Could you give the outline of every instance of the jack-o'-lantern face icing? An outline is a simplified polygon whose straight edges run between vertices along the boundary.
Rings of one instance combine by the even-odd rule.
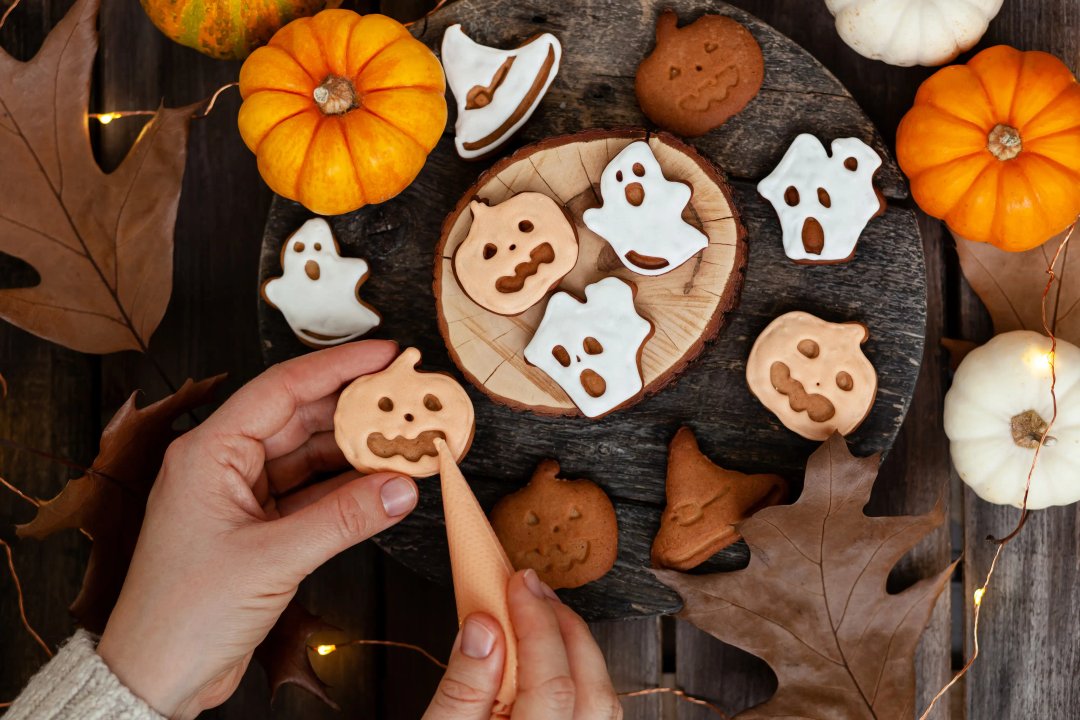
[[[625,266],[636,273],[653,276],[663,274],[675,269],[708,245],[709,237],[683,219],[681,214],[692,198],[692,189],[688,184],[667,179],[649,144],[643,140],[628,145],[609,162],[601,176],[602,206],[584,211],[582,218],[586,226],[609,243]]]
[[[543,319],[523,352],[525,359],[556,381],[585,416],[595,418],[612,411],[642,391],[643,383],[639,362],[641,349],[653,331],[652,323],[639,315],[634,305],[634,287],[619,278],[610,276],[585,287],[585,303],[565,292],[556,293],[549,301]]]
[[[546,584],[555,589],[578,587],[602,576],[612,568],[616,559],[618,539],[616,514],[611,501],[600,487],[588,480],[567,480],[558,478],[559,464],[551,459],[540,463],[526,487],[500,500],[492,511],[492,525],[516,570],[532,568]]]
[[[774,413],[786,427],[811,440],[825,440],[835,431],[846,436],[858,427],[870,411],[876,397],[877,375],[871,363],[862,352],[861,344],[869,338],[868,328],[858,323],[830,323],[805,312],[795,311],[776,318],[757,338],[747,362],[747,381],[750,389],[766,407]]]
[[[409,347],[385,370],[356,379],[341,393],[334,418],[335,438],[346,458],[355,468],[366,473],[380,471],[397,472],[417,478],[430,476],[438,472],[438,455],[434,440],[443,439],[457,462],[463,458],[471,443],[474,429],[474,408],[464,389],[451,376],[437,372],[422,372],[415,369],[421,358],[419,350]]]
[[[658,19],[656,31],[656,47],[639,66],[634,86],[642,111],[660,126],[685,136],[698,136],[712,130],[743,109],[760,89],[764,75],[764,61],[760,47],[747,28],[730,18],[718,15],[706,15],[680,29],[675,11],[665,10]]]
[[[547,195],[525,191],[493,207],[477,201],[471,202],[472,223],[466,237],[455,251],[453,265],[458,282],[473,301],[488,310],[503,315],[517,315],[541,300],[575,265],[578,255],[577,231],[560,206]]]

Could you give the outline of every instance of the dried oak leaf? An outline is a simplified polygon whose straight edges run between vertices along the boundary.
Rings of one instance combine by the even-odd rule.
[[[147,498],[162,462],[167,447],[180,433],[172,428],[177,418],[207,403],[225,375],[196,382],[189,380],[174,394],[142,409],[136,408],[137,393],[133,393],[112,418],[102,433],[98,454],[87,474],[68,482],[57,496],[42,503],[31,521],[16,528],[18,536],[40,539],[60,530],[78,528],[87,534],[93,542],[81,590],[69,609],[80,624],[93,632],[102,632],[122,586],[141,526]]]
[[[81,352],[106,353],[129,349],[145,351],[150,337],[163,316],[172,290],[173,234],[184,168],[189,125],[195,106],[159,110],[139,136],[121,165],[106,175],[94,160],[89,139],[87,113],[92,67],[97,48],[96,21],[100,0],[79,0],[49,34],[35,57],[24,64],[0,49],[0,250],[28,262],[40,275],[40,283],[31,287],[0,290],[0,318],[49,340]]]
[[[828,720],[911,720],[915,701],[914,653],[921,633],[956,564],[896,595],[886,592],[886,577],[899,559],[945,519],[942,506],[921,516],[869,517],[863,513],[877,472],[880,457],[854,458],[841,435],[835,434],[809,457],[803,492],[795,504],[765,508],[737,527],[751,548],[750,566],[740,571],[694,576],[666,570],[653,571],[660,579],[682,595],[685,605],[679,615],[713,636],[763,658],[778,677],[778,689],[771,699],[738,715],[741,720],[773,718]]]
[[[255,658],[263,667],[267,674],[272,700],[283,684],[294,684],[306,690],[336,710],[340,708],[326,693],[327,685],[317,676],[311,664],[308,652],[308,639],[317,632],[340,632],[339,628],[323,621],[320,617],[311,614],[294,598],[288,605],[268,635],[255,651]]]
[[[1042,297],[1048,278],[1047,269],[1063,239],[1062,234],[1031,250],[1015,253],[1001,250],[987,243],[976,243],[954,235],[963,274],[990,314],[996,334],[1022,329],[1043,332],[1042,315]],[[1072,246],[1077,243],[1069,241],[1055,269],[1059,284],[1053,288],[1047,298],[1047,318],[1056,318],[1054,330],[1057,337],[1080,345],[1080,250]]]

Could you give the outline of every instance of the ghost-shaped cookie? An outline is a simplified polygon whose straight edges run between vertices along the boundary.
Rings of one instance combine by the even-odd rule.
[[[779,218],[785,252],[789,258],[800,263],[825,264],[846,262],[854,255],[857,241],[871,218],[885,211],[884,201],[873,186],[873,176],[881,164],[881,156],[858,138],[838,138],[831,142],[831,155],[817,137],[804,133],[796,137],[775,169],[758,184],[758,192],[772,204]]]
[[[575,266],[578,255],[577,230],[561,206],[547,195],[525,191],[493,207],[479,201],[471,202],[472,223],[466,237],[454,252],[453,265],[456,278],[469,297],[481,307],[502,315],[518,315],[538,302]]]
[[[446,78],[456,101],[455,145],[459,155],[466,159],[475,159],[489,154],[511,137],[529,118],[538,106],[558,71],[562,51],[560,41],[550,33],[536,35],[517,48],[506,50],[480,45],[467,36],[458,23],[447,28],[442,39],[441,54]]]
[[[664,274],[678,267],[709,245],[708,236],[683,219],[682,213],[692,197],[692,189],[688,184],[667,179],[649,144],[642,140],[628,145],[609,162],[601,176],[602,207],[585,210],[582,221],[592,231],[609,243],[623,264],[636,273],[652,276]]]
[[[316,348],[331,346],[359,338],[380,324],[380,315],[358,297],[359,289],[369,274],[369,265],[362,258],[342,257],[330,227],[323,218],[312,218],[286,240],[281,253],[282,276],[268,279],[262,286],[263,299],[272,307],[281,311],[292,330],[303,343]]]
[[[566,292],[558,292],[549,299],[542,321],[524,351],[525,359],[551,377],[566,393],[585,416],[596,418],[608,413],[635,397],[644,389],[640,366],[640,352],[653,331],[652,323],[637,313],[634,303],[634,287],[621,279],[609,276],[584,288],[584,303]]]

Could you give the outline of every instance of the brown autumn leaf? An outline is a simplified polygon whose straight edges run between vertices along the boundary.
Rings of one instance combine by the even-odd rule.
[[[93,632],[102,632],[122,586],[141,526],[147,498],[168,446],[180,433],[173,429],[174,422],[181,416],[207,403],[225,375],[199,381],[188,380],[176,393],[142,409],[136,408],[137,393],[133,393],[111,420],[102,434],[98,453],[88,473],[70,481],[57,496],[41,503],[32,521],[16,528],[18,536],[40,539],[64,529],[82,529],[93,542],[82,586],[70,609],[80,624]]]
[[[38,271],[41,283],[32,287],[0,290],[0,318],[49,340],[82,352],[106,353],[129,349],[145,351],[150,337],[163,317],[172,289],[173,233],[184,169],[189,125],[195,105],[157,111],[116,171],[105,174],[94,160],[89,139],[87,111],[93,62],[97,48],[96,22],[100,0],[78,0],[51,32],[34,58],[24,64],[0,49],[0,250],[26,261]]]
[[[895,595],[885,591],[888,574],[899,559],[945,519],[942,506],[921,516],[869,517],[863,513],[877,473],[880,457],[853,458],[843,438],[835,433],[808,459],[803,492],[795,504],[765,508],[737,527],[752,550],[750,564],[744,570],[706,575],[692,575],[655,569],[656,576],[682,595],[685,605],[679,615],[713,636],[763,658],[777,675],[778,689],[771,699],[736,716],[740,720],[786,719],[911,720],[915,713],[914,651],[938,597],[947,584],[955,564]]]
[[[1064,232],[1038,247],[1024,252],[1014,253],[1001,250],[989,244],[973,242],[954,235],[963,274],[990,314],[996,334],[1022,329],[1043,333],[1042,314],[1042,296],[1048,280],[1047,269],[1065,236]],[[1057,337],[1080,345],[1080,252],[1071,241],[1062,253],[1055,271],[1059,282],[1047,297],[1047,318],[1057,318],[1053,328]]]
[[[308,652],[308,640],[314,634],[324,632],[340,632],[339,628],[333,626],[307,611],[297,600],[293,599],[289,603],[276,624],[255,652],[255,658],[266,670],[272,701],[283,684],[294,684],[306,690],[336,710],[341,708],[326,694],[327,686],[316,674],[311,664]]]

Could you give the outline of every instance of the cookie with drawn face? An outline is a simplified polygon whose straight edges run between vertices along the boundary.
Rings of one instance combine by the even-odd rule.
[[[857,322],[831,323],[805,312],[795,311],[780,316],[771,322],[755,341],[747,361],[746,376],[750,390],[786,427],[808,439],[822,441],[836,431],[845,436],[854,431],[868,415],[876,397],[877,377],[875,369],[860,347],[870,336],[867,327]]]
[[[330,227],[323,218],[314,218],[309,220],[286,241],[281,252],[282,276],[268,279],[263,285],[261,293],[267,303],[282,312],[291,329],[302,342],[315,348],[331,346],[359,338],[379,325],[381,319],[378,313],[359,298],[359,289],[369,275],[368,263],[363,259],[342,256]]]
[[[389,366],[382,371],[357,378],[340,395],[334,417],[335,440],[349,463],[363,473],[383,471],[400,473],[419,478],[435,475],[440,467],[435,439],[442,439],[458,463],[471,446],[474,430],[474,410],[470,399],[459,383],[446,373],[418,371],[416,367],[422,357],[416,348],[408,348]]]
[[[661,14],[656,25],[656,47],[639,65],[635,82],[635,90],[640,107],[647,117],[661,127],[687,137],[699,136],[717,127],[744,108],[760,90],[764,75],[764,61],[761,49],[747,28],[727,16],[705,15],[688,25],[679,29],[677,13],[669,9]]]
[[[543,581],[554,589],[578,587],[601,577],[613,567],[617,556],[618,534],[616,514],[611,501],[599,486],[587,480],[568,480],[559,477],[559,463],[553,460],[545,460],[540,463],[526,487],[501,499],[492,510],[491,522],[515,569],[533,568]]]
[[[588,228],[609,243],[622,263],[629,269],[639,274],[653,276],[671,272],[709,245],[708,236],[681,217],[692,196],[691,185],[667,179],[648,142],[636,141],[629,144],[608,163],[601,175],[602,207],[585,210],[581,219]]]
[[[577,230],[561,206],[548,196],[535,192],[520,193],[493,207],[479,201],[471,202],[472,222],[468,234],[456,250],[453,259],[455,275],[467,295],[481,307],[502,315],[518,315],[540,301],[575,265],[578,255]]]

